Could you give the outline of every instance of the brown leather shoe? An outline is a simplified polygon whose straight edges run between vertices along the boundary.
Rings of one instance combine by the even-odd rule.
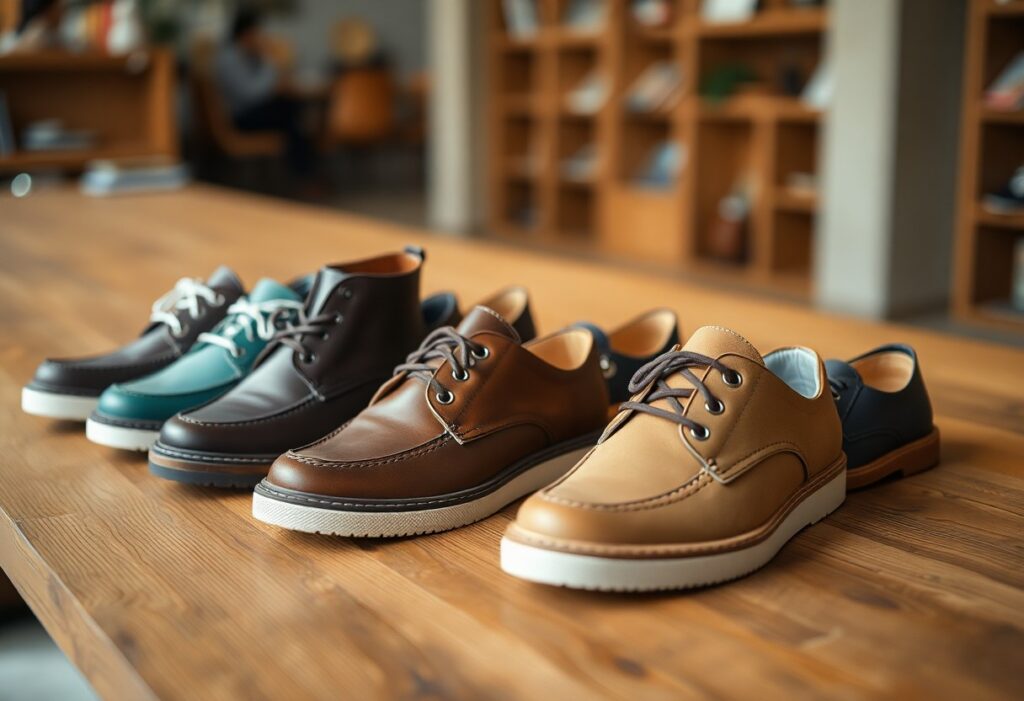
[[[255,485],[269,470],[274,459],[284,451],[319,438],[358,413],[400,360],[420,342],[430,327],[458,323],[458,306],[452,294],[440,295],[421,304],[418,291],[423,251],[413,250],[322,268],[314,283],[299,321],[277,334],[252,373],[230,391],[210,403],[171,418],[164,425],[149,455],[150,471],[160,477],[193,484],[234,487]]]
[[[635,397],[609,425],[597,446],[563,479],[526,500],[501,542],[502,569],[526,580],[578,588],[623,591],[671,589],[708,585],[742,576],[767,563],[792,536],[837,508],[845,497],[846,459],[841,449],[842,431],[820,357],[806,348],[787,348],[771,354],[767,364],[749,343],[727,328],[705,327],[698,330],[682,350],[669,351],[637,372],[630,385]]]
[[[456,329],[441,329],[431,334],[379,390],[371,406],[323,440],[281,456],[254,493],[253,514],[257,519],[293,530],[350,536],[400,536],[447,530],[477,521],[559,477],[594,443],[606,417],[608,396],[592,334],[583,329],[569,329],[523,345],[513,325],[490,307],[477,306]]]

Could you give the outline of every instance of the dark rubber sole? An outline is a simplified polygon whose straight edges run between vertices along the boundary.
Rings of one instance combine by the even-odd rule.
[[[210,487],[239,489],[255,487],[266,475],[241,475],[237,474],[186,470],[165,467],[149,461],[149,473],[161,478],[189,485]]]

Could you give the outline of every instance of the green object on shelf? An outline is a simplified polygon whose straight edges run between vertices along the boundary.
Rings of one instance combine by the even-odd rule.
[[[699,91],[701,96],[713,102],[722,102],[737,92],[740,86],[746,83],[756,82],[759,78],[750,67],[743,64],[727,64],[719,67],[703,76],[700,84]]]

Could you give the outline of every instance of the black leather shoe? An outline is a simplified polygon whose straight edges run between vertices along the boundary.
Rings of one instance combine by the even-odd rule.
[[[934,426],[931,404],[920,370],[915,351],[906,344],[888,344],[846,362],[834,359],[826,361],[826,370],[843,427],[843,447],[848,463],[847,488],[854,489],[872,484],[894,473],[900,473],[905,476],[931,468],[939,462],[939,430]]]
[[[22,409],[27,413],[58,419],[85,421],[96,406],[100,394],[112,384],[136,379],[164,368],[191,348],[200,334],[211,329],[225,317],[228,308],[243,292],[242,284],[234,272],[223,266],[216,270],[206,282],[189,278],[179,280],[176,287],[153,304],[149,324],[139,338],[109,353],[84,358],[62,359],[47,359],[38,367],[32,380],[22,391]]]

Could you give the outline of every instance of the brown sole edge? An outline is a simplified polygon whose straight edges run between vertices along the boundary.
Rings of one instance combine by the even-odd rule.
[[[937,465],[940,459],[940,435],[938,427],[933,427],[933,431],[926,436],[890,452],[868,464],[854,469],[847,469],[847,489],[852,490],[869,486],[891,475],[898,473],[905,477],[925,471]]]

